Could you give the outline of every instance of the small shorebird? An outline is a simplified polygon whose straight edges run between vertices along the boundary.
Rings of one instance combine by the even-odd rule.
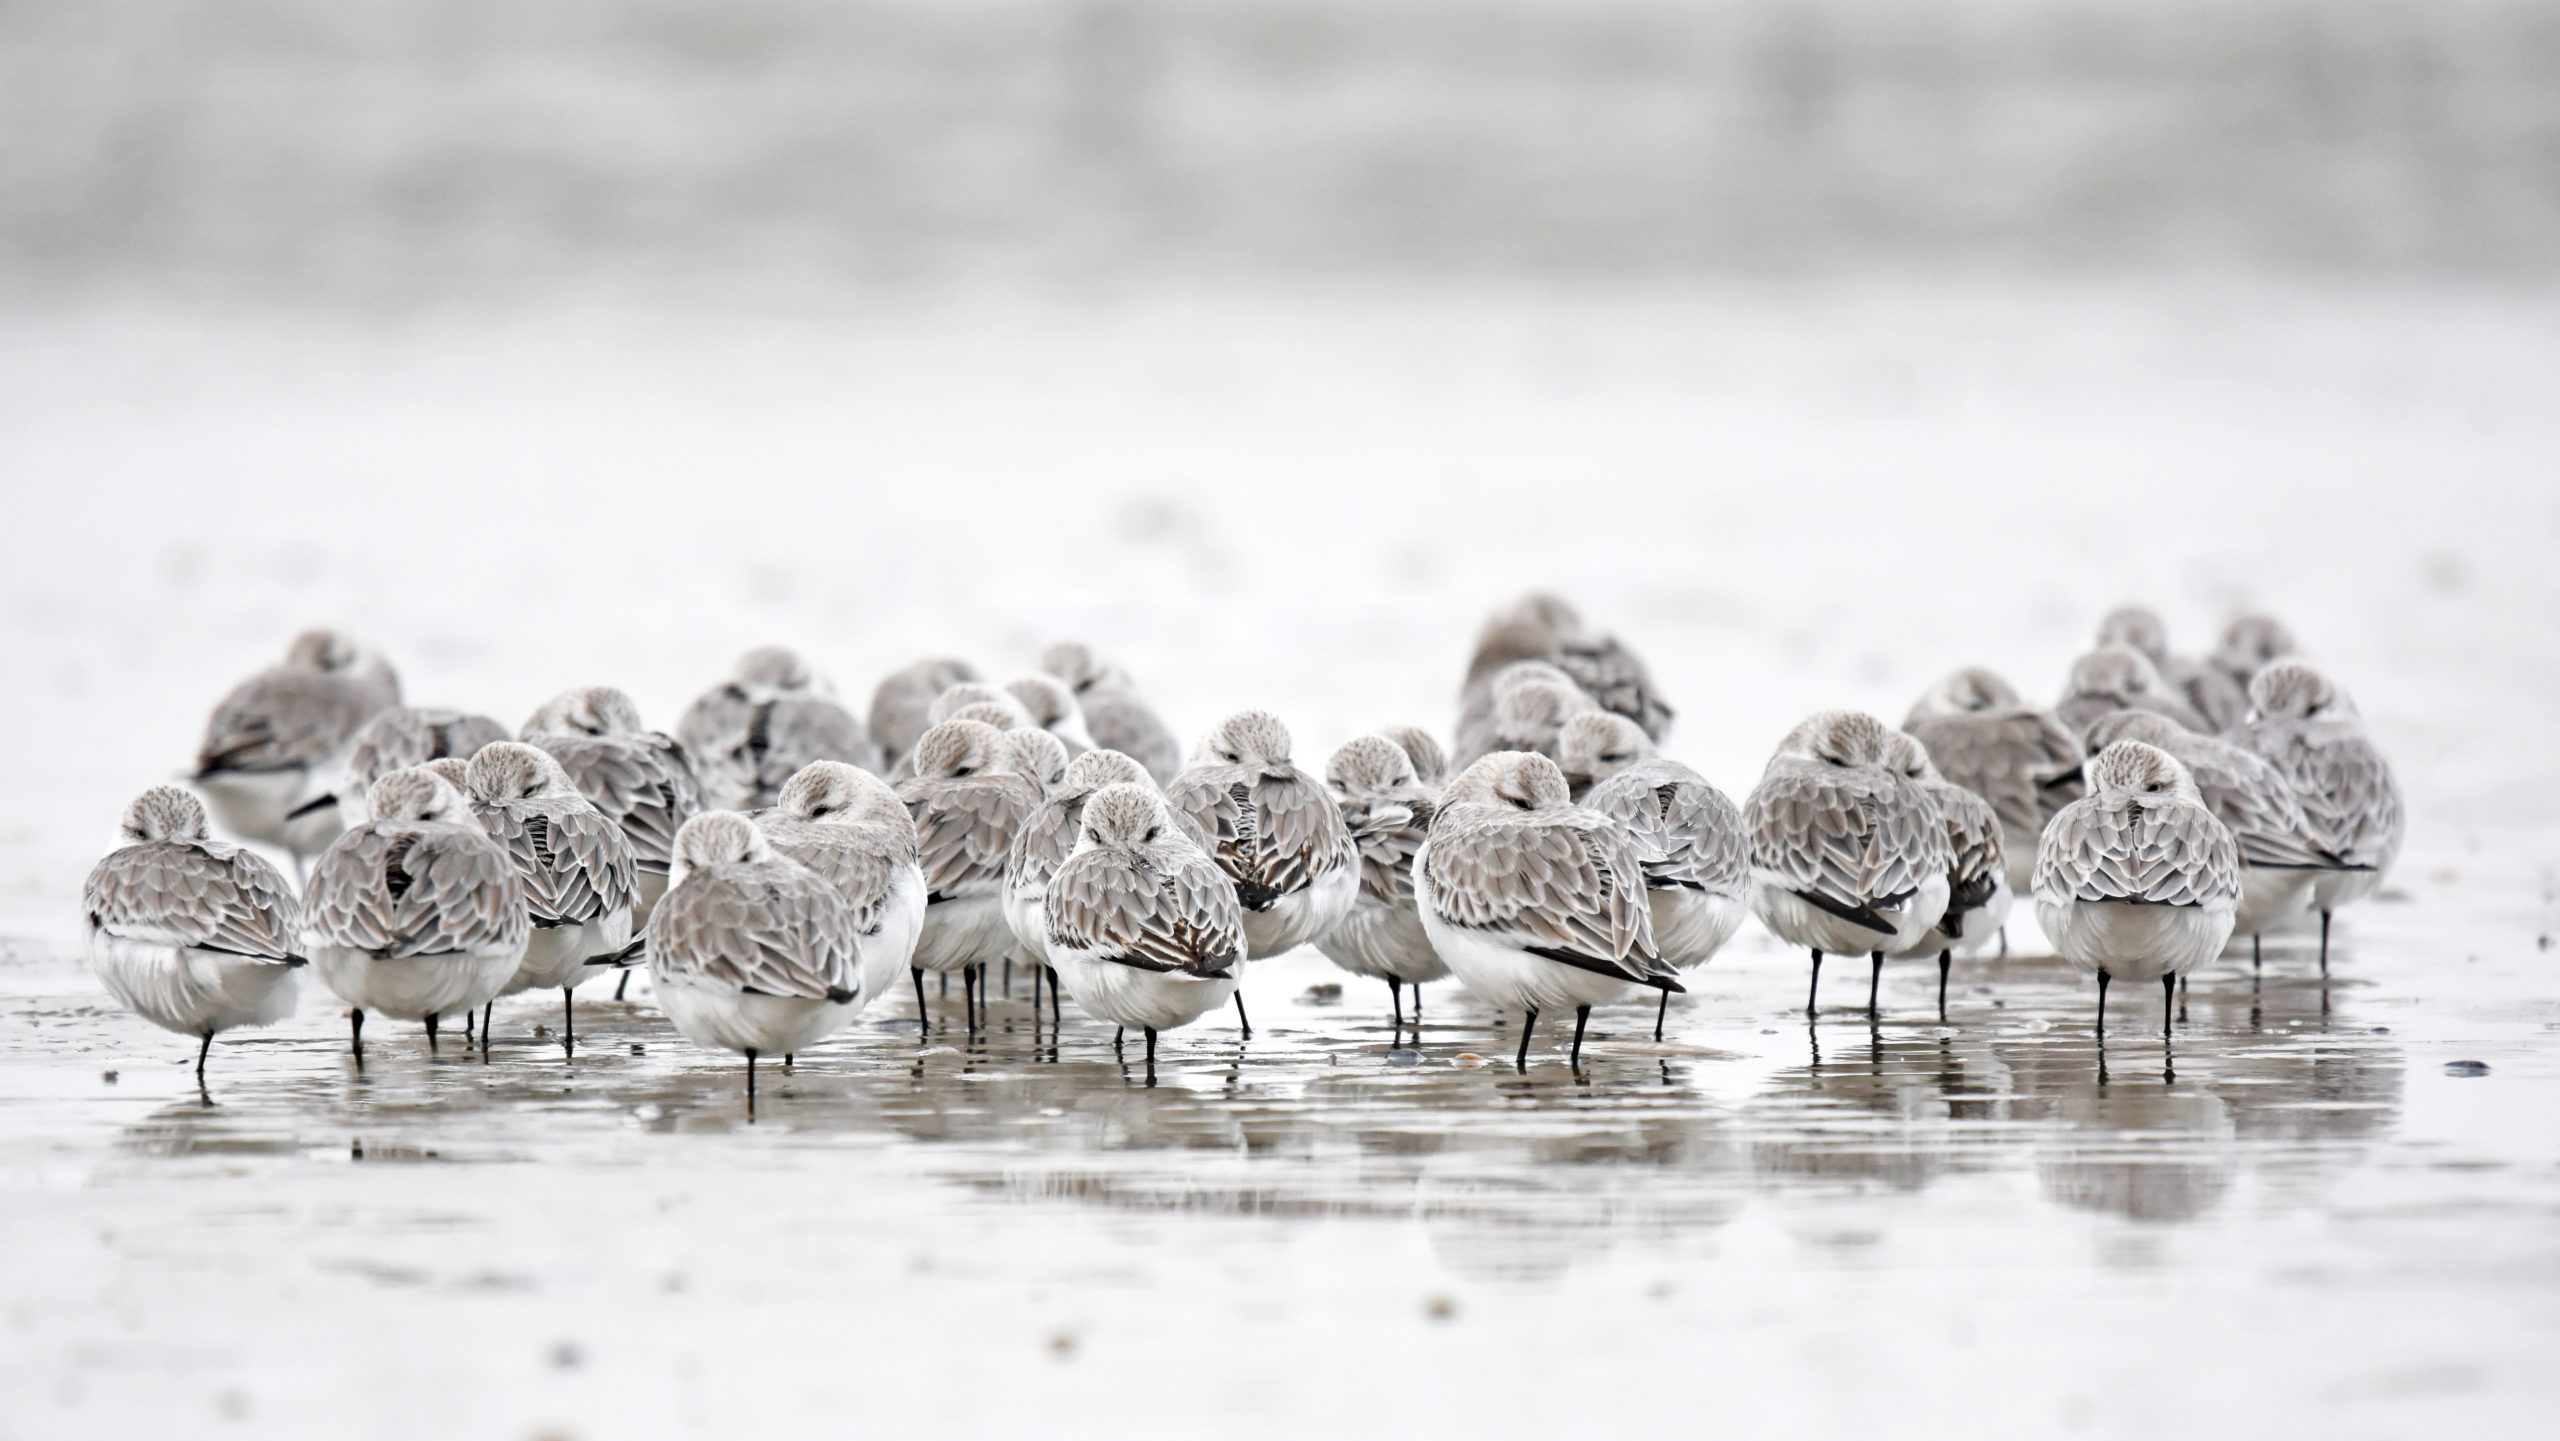
[[[1156,782],[1136,760],[1118,751],[1097,748],[1076,757],[1027,822],[1020,828],[1008,850],[1005,869],[1005,913],[1010,928],[1035,967],[1034,1013],[1038,1011],[1038,983],[1045,971],[1053,987],[1057,979],[1046,955],[1045,891],[1049,880],[1071,854],[1080,835],[1083,810],[1092,795],[1111,785],[1134,784],[1153,789]],[[1174,814],[1174,822],[1206,853],[1214,843],[1190,817]],[[1059,999],[1053,990],[1049,1003],[1053,1020],[1059,1011]]]
[[[1577,1017],[1570,1062],[1576,1069],[1591,1007],[1624,999],[1632,988],[1685,989],[1655,947],[1638,844],[1623,825],[1572,804],[1561,772],[1545,756],[1499,751],[1470,765],[1446,791],[1414,870],[1417,907],[1434,948],[1468,990],[1496,1007],[1525,1013],[1516,1067],[1523,1071],[1539,1013],[1571,1006]]]
[[[998,765],[1032,782],[1044,794],[1061,782],[1070,759],[1067,745],[1053,732],[1037,728],[1021,728],[1004,732],[999,746]]]
[[[2348,866],[2313,837],[2305,811],[2283,774],[2270,761],[2234,743],[2187,732],[2165,718],[2139,711],[2101,718],[2092,728],[2087,742],[2093,754],[2125,739],[2161,748],[2187,768],[2205,805],[2233,834],[2238,850],[2242,890],[2235,914],[2233,937],[2250,936],[2254,963],[2262,959],[2262,934],[2308,909],[2316,880],[2325,872]]]
[[[937,725],[920,739],[912,755],[917,773],[897,788],[915,822],[928,905],[910,967],[919,1010],[920,1034],[930,1034],[922,980],[926,971],[962,976],[969,1032],[980,1028],[983,966],[1004,959],[1016,945],[1004,909],[1006,858],[1015,836],[1039,808],[1042,798],[1038,785],[1002,767],[1002,733],[976,720],[950,720]]]
[[[791,648],[766,645],[749,651],[737,660],[729,677],[697,697],[679,717],[674,735],[695,758],[727,746],[747,726],[750,714],[759,703],[782,696],[812,695],[832,698],[834,687]]]
[[[1022,705],[1036,726],[1057,736],[1065,745],[1070,758],[1096,748],[1073,691],[1062,681],[1045,673],[1018,677],[1005,685],[1005,691]]]
[[[1436,793],[1419,779],[1405,749],[1382,735],[1359,736],[1338,749],[1327,762],[1326,783],[1358,855],[1359,885],[1350,909],[1314,942],[1325,955],[1353,975],[1385,981],[1390,990],[1395,1034],[1404,1030],[1402,989],[1410,984],[1414,995],[1413,1021],[1418,1032],[1422,1011],[1422,986],[1450,974],[1424,928],[1414,899],[1413,864],[1427,836],[1437,803]]]
[[[1938,921],[1948,902],[1950,861],[1943,815],[1926,791],[1884,767],[1888,733],[1880,722],[1860,712],[1827,711],[1807,719],[1786,737],[1746,802],[1744,818],[1755,882],[1754,910],[1772,932],[1813,955],[1806,1015],[1813,1016],[1823,954],[1865,951],[1871,956],[1869,1015],[1874,1017],[1883,958],[1915,947]]]
[[[1472,683],[1462,696],[1460,712],[1455,725],[1453,757],[1461,771],[1473,760],[1502,747],[1493,741],[1498,713],[1514,690],[1533,685],[1556,688],[1563,696],[1550,707],[1568,715],[1602,710],[1564,670],[1544,659],[1515,660],[1490,673],[1479,683]]]
[[[1288,728],[1267,711],[1242,711],[1226,717],[1205,736],[1185,769],[1165,791],[1173,810],[1188,815],[1215,840],[1212,857],[1233,882],[1243,911],[1248,954],[1257,959],[1277,955],[1320,937],[1348,912],[1360,886],[1357,856],[1340,814],[1317,780],[1294,765]],[[1239,995],[1239,1023],[1247,1037],[1252,1032]]]
[[[1705,964],[1737,931],[1750,911],[1752,885],[1748,849],[1740,811],[1726,795],[1684,764],[1656,757],[1620,765],[1591,787],[1578,803],[1624,825],[1638,842],[1655,945],[1664,961],[1681,973]],[[1662,1040],[1669,992],[1658,998],[1655,1040]],[[1632,723],[1614,715],[1606,718],[1638,740],[1643,734]]]
[[[1581,803],[1593,787],[1635,764],[1657,758],[1654,745],[1634,722],[1610,712],[1596,711],[1573,716],[1560,730],[1555,745],[1557,762],[1577,803]]]
[[[473,815],[511,859],[523,887],[532,930],[521,961],[500,996],[536,989],[559,989],[563,998],[562,1047],[574,1051],[574,989],[594,974],[589,962],[619,954],[631,943],[638,881],[631,849],[622,831],[572,785],[563,768],[547,752],[527,744],[501,741],[482,748],[467,765],[467,787]],[[484,1034],[491,1018],[485,1007],[480,1023]]]
[[[2000,820],[2007,882],[2014,895],[2031,889],[2036,847],[2045,824],[2084,793],[2079,737],[2049,712],[2028,708],[2002,678],[1977,667],[1953,672],[1926,692],[1904,721],[1904,730],[1919,740],[1942,777],[1986,800]]]
[[[2177,979],[2220,952],[2230,935],[2241,891],[2240,862],[2233,835],[2207,810],[2187,769],[2165,751],[2138,742],[2120,741],[2099,754],[2086,768],[2091,793],[2056,817],[2040,843],[2034,890],[2038,921],[2064,958],[2099,979],[2098,1033],[2103,1036],[2107,987],[2113,978],[2162,982],[2164,1001],[2163,1036],[2170,1031]]]
[[[1126,753],[1145,767],[1158,785],[1168,785],[1183,767],[1182,750],[1174,732],[1144,700],[1127,674],[1078,641],[1054,643],[1041,654],[1040,669],[1064,682],[1074,694],[1094,745]]]
[[[696,778],[683,748],[669,736],[644,729],[636,706],[624,692],[608,687],[589,687],[563,692],[534,713],[522,729],[525,742],[541,748],[558,761],[574,786],[622,830],[631,847],[636,871],[635,925],[644,926],[667,887],[674,835],[683,823],[703,808]]]
[[[2299,647],[2291,631],[2275,617],[2256,613],[2245,613],[2235,616],[2224,629],[2214,652],[2208,658],[2208,663],[2232,680],[2245,694],[2256,673],[2276,661],[2294,655]]]
[[[771,805],[783,784],[807,764],[820,760],[840,761],[876,771],[881,768],[881,754],[852,713],[829,696],[805,693],[779,695],[757,700],[748,708],[740,724],[704,749],[688,745],[707,808],[749,810]]]
[[[927,712],[936,698],[953,685],[978,681],[978,673],[967,661],[951,657],[929,657],[915,662],[883,678],[875,688],[868,711],[868,730],[882,749],[884,761],[893,767],[903,760],[934,722]]]
[[[1245,957],[1242,914],[1227,876],[1175,821],[1161,794],[1148,785],[1123,783],[1097,790],[1084,804],[1076,848],[1047,883],[1043,904],[1046,954],[1080,1007],[1117,1027],[1143,1030],[1151,1081],[1158,1032],[1188,1024],[1224,1004],[1235,994]]]
[[[352,1050],[361,1065],[364,1011],[424,1022],[432,1052],[440,1015],[474,1013],[500,993],[516,973],[532,931],[524,890],[511,859],[474,818],[462,793],[434,772],[412,767],[378,779],[368,799],[373,819],[341,836],[315,863],[300,917],[300,948],[324,984],[350,1006]]]
[[[1469,687],[1512,659],[1545,659],[1565,670],[1575,684],[1603,708],[1632,719],[1657,743],[1667,734],[1674,713],[1653,684],[1641,659],[1613,635],[1591,630],[1573,606],[1553,594],[1532,591],[1490,617],[1469,669]]]
[[[356,825],[370,818],[364,802],[373,782],[389,772],[452,757],[467,762],[485,745],[514,739],[495,719],[451,710],[396,706],[378,714],[357,732],[351,741],[334,798],[342,825]]]
[[[1477,730],[1472,745],[1462,744],[1456,763],[1463,769],[1484,755],[1504,751],[1529,752],[1557,760],[1561,733],[1566,724],[1579,715],[1604,713],[1577,685],[1532,677],[1497,689],[1493,713]]]
[[[1898,957],[1936,953],[1939,969],[1938,1012],[1944,1022],[1952,958],[1956,952],[1976,953],[2000,935],[2015,898],[2008,876],[2003,822],[1986,799],[1945,780],[1918,739],[1904,732],[1894,732],[1887,736],[1886,767],[1925,790],[1941,810],[1949,852],[1948,903],[1940,918],[1915,946],[1894,954]]]
[[[2083,734],[2098,717],[2126,710],[2142,710],[2164,715],[2188,729],[2202,731],[2207,723],[2184,698],[2169,689],[2148,657],[2128,646],[2104,646],[2079,658],[2071,669],[2065,693],[2053,710],[2057,718],[2076,735]]]
[[[756,1094],[755,1062],[762,1055],[791,1056],[850,1024],[865,1002],[853,911],[821,875],[782,856],[746,816],[715,812],[690,819],[678,834],[672,884],[650,927],[648,951],[655,1000],[681,1034],[697,1046],[743,1053],[751,1116]]]
[[[344,828],[334,804],[334,790],[348,744],[369,719],[400,701],[399,684],[388,663],[343,633],[318,628],[295,637],[283,661],[241,682],[221,700],[208,720],[191,779],[224,829],[247,841],[279,847],[291,855],[298,870]]]
[[[2170,651],[2165,623],[2156,612],[2145,606],[2127,605],[2110,612],[2101,622],[2095,639],[2098,646],[2123,645],[2138,651],[2151,661],[2168,689],[2184,700],[2204,720],[2206,733],[2217,733],[2239,722],[2248,708],[2245,687],[2206,661],[2179,655]]]
[[[2266,666],[2250,681],[2251,715],[2234,738],[2277,767],[2302,805],[2311,838],[2339,864],[2314,878],[2310,904],[2320,917],[2320,967],[2327,974],[2330,926],[2334,910],[2372,894],[2395,862],[2406,832],[2407,814],[2392,768],[2368,736],[2356,706],[2323,673],[2301,661],[2283,660]]]
[[[195,1072],[201,1090],[207,1056],[215,1034],[238,1027],[270,1025],[294,1014],[302,957],[292,950],[298,906],[276,867],[243,848],[209,840],[204,808],[192,794],[165,784],[145,790],[123,812],[120,844],[90,871],[82,894],[92,972],[119,1003],[163,1029],[201,1039]]]
[[[778,852],[831,882],[852,911],[865,998],[886,997],[908,973],[925,912],[925,889],[914,822],[894,790],[877,776],[844,762],[812,762],[784,785],[775,806],[751,817]]]
[[[1405,751],[1419,781],[1436,790],[1444,786],[1449,775],[1447,751],[1429,731],[1419,726],[1400,724],[1385,727],[1379,732]]]

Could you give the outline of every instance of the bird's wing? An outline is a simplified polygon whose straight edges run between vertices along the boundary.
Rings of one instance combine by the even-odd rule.
[[[2037,896],[2191,907],[2239,896],[2238,851],[2229,830],[2202,805],[2183,801],[2157,805],[2133,805],[2091,798],[2068,808],[2043,834],[2033,881]]]
[[[849,907],[824,878],[803,866],[787,863],[711,867],[692,875],[670,891],[650,919],[650,963],[672,975],[755,994],[816,1000],[848,998],[857,990],[856,927]]]
[[[1050,943],[1144,970],[1214,977],[1230,976],[1245,959],[1241,915],[1232,886],[1220,870],[1202,858],[1142,871],[1119,857],[1095,850],[1073,858],[1051,878],[1043,902]]]
[[[1424,860],[1438,913],[1451,925],[1507,932],[1531,952],[1634,982],[1650,984],[1661,963],[1653,945],[1643,876],[1633,840],[1613,825],[1466,823],[1436,827]]]
[[[338,675],[279,667],[253,676],[229,692],[210,715],[197,759],[200,771],[267,770],[323,762],[345,744],[378,708],[372,695]]]
[[[1016,833],[1008,849],[1005,866],[1008,885],[1043,884],[1063,864],[1077,842],[1081,801],[1045,800]]]
[[[1160,717],[1135,694],[1115,685],[1101,684],[1087,688],[1078,698],[1087,729],[1098,747],[1121,751],[1143,766],[1159,785],[1169,785],[1182,770],[1181,749],[1178,739]]]
[[[664,874],[670,868],[674,832],[701,809],[700,790],[684,749],[668,737],[653,733],[645,735],[592,737],[551,733],[529,738],[559,761],[578,790],[623,831],[637,868]]]
[[[1027,782],[1009,774],[909,781],[900,791],[915,819],[920,849],[919,863],[932,900],[990,892],[1002,885],[1008,853],[1014,837],[1038,807],[1039,798]]]
[[[1389,905],[1409,905],[1413,902],[1412,864],[1427,837],[1435,806],[1428,796],[1417,795],[1398,800],[1344,801],[1340,811],[1360,862],[1362,892]]]
[[[629,842],[620,829],[591,805],[521,801],[473,807],[482,825],[515,864],[534,923],[582,923],[633,905],[636,887],[635,867]]]
[[[148,928],[180,937],[189,944],[255,958],[283,960],[292,955],[297,905],[279,873],[265,860],[247,851],[176,842],[157,842],[123,846],[99,861],[84,886],[84,909],[93,924],[109,929]]]
[[[1666,760],[1633,765],[1593,787],[1583,804],[1622,823],[1644,846],[1643,868],[1649,884],[1658,889],[1677,887],[1731,894],[1740,890],[1748,874],[1749,858],[1739,809],[1722,792],[1684,766]]]
[[[2303,748],[2291,777],[2314,836],[2325,848],[2349,864],[2387,870],[2397,854],[2405,825],[2402,797],[2393,772],[2378,750],[2360,736],[2328,737]]]
[[[475,826],[393,824],[363,827],[339,839],[315,866],[303,912],[303,933],[387,959],[436,953],[522,947],[531,926],[524,891],[508,854]]]
[[[1943,837],[1932,846],[1921,843],[1919,812],[1894,804],[1893,793],[1866,774],[1787,765],[1773,767],[1751,794],[1743,811],[1752,865],[1816,907],[1889,935],[1897,926],[1876,913],[1877,904],[1893,902],[1917,889],[1933,864],[1943,864]],[[1931,806],[1927,825],[1943,824]]]
[[[1293,769],[1285,774],[1263,774],[1253,782],[1253,797],[1263,821],[1265,843],[1260,848],[1250,876],[1277,896],[1295,893],[1313,880],[1355,860],[1351,839],[1338,809],[1319,783]]]

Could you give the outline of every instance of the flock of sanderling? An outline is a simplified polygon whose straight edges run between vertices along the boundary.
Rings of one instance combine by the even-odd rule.
[[[1576,1067],[1591,1009],[1655,993],[1657,1040],[1670,995],[1753,915],[1812,958],[1811,1014],[1826,953],[1869,957],[1868,1014],[1887,957],[1937,957],[1941,1020],[1952,956],[1992,944],[2020,890],[2061,955],[2097,977],[2100,1032],[2110,980],[2161,981],[2166,1005],[2179,978],[2235,940],[2317,918],[2324,974],[2331,912],[2375,890],[2405,829],[2398,788],[2349,700],[2263,615],[2234,620],[2209,658],[2174,655],[2153,612],[2115,611],[2052,710],[2031,708],[1998,676],[1968,668],[1930,688],[1898,731],[1858,711],[1821,711],[1791,730],[1740,808],[1693,770],[1656,752],[1673,716],[1635,653],[1552,596],[1530,594],[1489,620],[1467,673],[1451,751],[1420,727],[1394,726],[1342,745],[1319,778],[1295,764],[1288,728],[1262,710],[1229,714],[1188,755],[1124,673],[1080,643],[1053,645],[1036,673],[993,688],[962,660],[927,658],[882,680],[860,719],[791,651],[758,649],[661,735],[613,688],[573,689],[535,711],[517,742],[488,717],[404,706],[390,665],[343,634],[313,630],[218,704],[191,783],[145,790],[84,889],[91,964],[108,991],[143,1018],[200,1040],[197,1077],[216,1033],[289,1016],[306,964],[346,1006],[358,1065],[366,1013],[475,1030],[484,1059],[497,997],[560,989],[563,1045],[574,1048],[574,988],[606,970],[646,965],[654,1002],[693,1044],[744,1054],[751,1101],[758,1057],[792,1057],[912,986],[920,1036],[933,1032],[925,976],[960,977],[966,1028],[981,1028],[989,967],[1030,968],[1035,1026],[1062,1022],[1061,998],[1145,1041],[1151,1076],[1157,1036],[1231,1004],[1247,1037],[1246,962],[1311,943],[1343,969],[1389,986],[1397,1038],[1422,1031],[1422,986],[1446,977],[1522,1021],[1518,1066],[1542,1013],[1573,1011]],[[206,806],[231,834],[290,853],[301,887],[251,851],[210,839]]]

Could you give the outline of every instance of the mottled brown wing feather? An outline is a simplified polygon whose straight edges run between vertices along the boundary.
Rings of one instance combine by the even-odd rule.
[[[2055,895],[2090,901],[2113,900],[2176,906],[2197,906],[2216,899],[2236,900],[2240,890],[2237,847],[2229,831],[2203,805],[2182,801],[2147,806],[2090,797],[2068,809],[2046,832],[2038,855],[2034,885],[2039,898]]]
[[[261,857],[233,847],[175,842],[156,842],[124,846],[101,859],[84,886],[84,908],[94,925],[162,930],[199,946],[245,956],[282,960],[292,955],[298,906],[278,871]]]
[[[1147,970],[1209,976],[1231,975],[1244,959],[1241,913],[1226,875],[1204,858],[1189,857],[1143,872],[1111,852],[1090,851],[1070,859],[1050,880],[1043,905],[1051,944],[1096,953],[1103,958]]]
[[[1447,813],[1433,831],[1425,860],[1439,914],[1451,925],[1509,932],[1529,947],[1563,951],[1600,964],[1631,981],[1648,984],[1662,964],[1653,947],[1641,865],[1632,839],[1613,825],[1568,818],[1549,821],[1486,821],[1460,814],[1453,825]]]
[[[341,837],[314,867],[303,910],[303,932],[386,959],[415,955],[524,946],[531,925],[524,892],[508,854],[474,826],[394,824],[363,826]]]
[[[851,909],[822,876],[797,864],[746,864],[705,867],[671,890],[651,918],[650,963],[668,974],[757,994],[815,1000],[844,996],[857,987],[856,926]]]
[[[516,865],[533,923],[582,923],[634,905],[637,874],[629,842],[620,829],[592,806],[530,800],[491,805],[475,803],[473,808],[482,825]]]
[[[578,790],[623,831],[637,868],[664,874],[670,869],[674,832],[701,810],[701,795],[692,767],[682,747],[666,735],[651,733],[644,735],[591,736],[568,734],[541,734],[526,737],[558,760]]]
[[[957,896],[989,893],[1002,886],[1011,841],[1040,805],[1040,797],[1027,781],[1010,774],[990,774],[946,779],[912,779],[899,788],[915,819],[920,850],[919,862],[931,898],[938,901]]]

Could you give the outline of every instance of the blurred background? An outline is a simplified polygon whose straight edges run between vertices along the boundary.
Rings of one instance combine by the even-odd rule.
[[[412,699],[519,716],[569,683],[620,682],[660,725],[752,643],[800,645],[852,695],[916,654],[957,650],[1003,676],[1067,634],[1117,655],[1188,733],[1246,702],[1280,708],[1311,753],[1389,718],[1444,723],[1477,617],[1525,585],[1558,586],[1644,651],[1684,712],[1673,747],[1739,793],[1792,718],[1840,702],[1897,715],[1935,674],[1981,660],[2048,696],[2108,605],[2150,600],[2194,650],[2240,605],[2272,607],[2339,671],[2423,787],[2469,825],[2549,814],[2560,780],[2488,740],[2532,753],[2560,686],[2552,640],[2560,316],[2560,9],[2526,0],[1184,0],[556,0],[104,0],[0,6],[0,471],[15,517],[0,541],[1,653],[23,692],[0,740],[35,758],[0,814],[0,914],[53,928],[123,796],[183,765],[211,700],[311,621],[356,628],[401,661]]]

